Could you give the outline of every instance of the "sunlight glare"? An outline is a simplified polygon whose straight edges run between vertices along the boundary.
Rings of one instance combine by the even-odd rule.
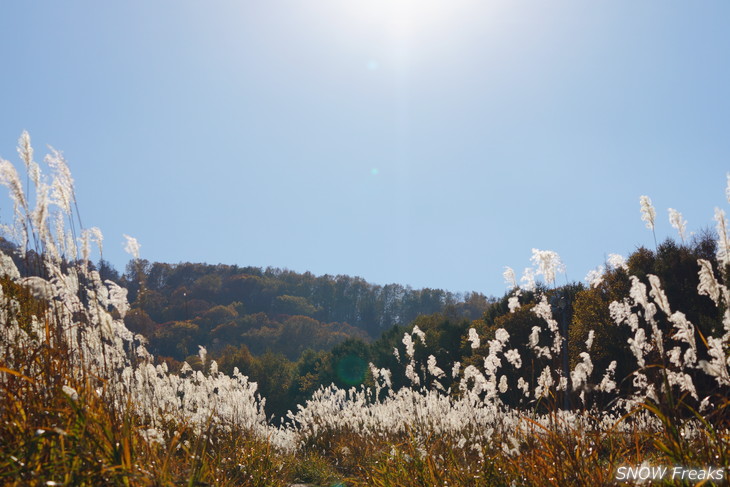
[[[353,22],[368,25],[378,29],[382,29],[392,37],[402,39],[421,34],[436,28],[442,33],[447,24],[452,24],[455,18],[469,10],[473,10],[475,2],[471,0],[450,1],[442,0],[356,0],[347,4],[347,11]]]

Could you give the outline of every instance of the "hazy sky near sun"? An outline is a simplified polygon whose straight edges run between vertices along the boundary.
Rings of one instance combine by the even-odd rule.
[[[164,1],[2,2],[0,9],[0,156],[20,165],[14,146],[23,129],[29,131],[40,160],[48,143],[64,152],[76,181],[78,204],[84,226],[100,226],[105,236],[104,256],[122,270],[129,258],[122,249],[124,232],[140,240],[142,258],[173,263],[184,261],[282,267],[302,272],[359,275],[369,281],[502,295],[504,265],[520,271],[529,264],[532,248],[558,251],[566,265],[568,280],[581,280],[611,252],[626,255],[640,245],[653,247],[653,237],[639,217],[639,195],[650,195],[657,209],[657,239],[676,235],[668,222],[667,207],[682,211],[691,231],[713,226],[713,207],[729,208],[723,193],[730,162],[730,7],[729,1],[613,1],[369,0]],[[4,197],[0,209],[5,219],[9,204]]]

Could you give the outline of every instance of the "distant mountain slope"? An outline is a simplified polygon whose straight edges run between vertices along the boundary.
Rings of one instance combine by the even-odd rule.
[[[477,293],[462,295],[438,289],[414,289],[396,284],[380,285],[371,284],[359,277],[323,275],[318,276],[270,267],[266,268],[188,263],[170,264],[138,260],[130,263],[121,281],[128,289],[132,310],[126,318],[127,326],[149,338],[153,352],[181,360],[197,351],[200,344],[214,351],[229,345],[245,345],[256,355],[269,350],[285,354],[291,360],[295,360],[305,349],[326,350],[348,338],[358,338],[368,341],[395,325],[406,325],[419,315],[436,313],[448,309],[469,319],[479,318],[493,300]]]

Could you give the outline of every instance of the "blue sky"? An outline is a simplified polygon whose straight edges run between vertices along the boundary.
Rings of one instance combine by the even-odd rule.
[[[729,208],[723,195],[730,158],[730,3],[723,1],[609,1],[341,0],[199,1],[3,2],[0,8],[2,87],[0,94],[0,156],[19,164],[15,149],[20,132],[29,130],[39,159],[47,143],[64,152],[74,175],[82,222],[103,229],[105,258],[124,269],[123,233],[137,237],[143,258],[174,263],[184,261],[282,267],[303,272],[358,275],[370,281],[502,295],[504,265],[520,271],[529,264],[532,247],[557,251],[567,266],[567,279],[580,281],[610,253],[628,254],[639,245],[654,246],[651,234],[639,217],[639,195],[650,195],[657,209],[657,239],[675,235],[667,219],[667,207],[682,211],[692,230],[713,226],[713,207]],[[8,201],[1,199],[0,209],[7,218]]]

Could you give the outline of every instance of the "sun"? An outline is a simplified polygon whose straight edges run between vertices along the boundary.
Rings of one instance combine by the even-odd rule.
[[[407,37],[417,34],[421,34],[435,28],[442,30],[448,24],[452,23],[455,17],[464,12],[465,8],[474,5],[472,0],[355,0],[339,4],[345,6],[350,16],[358,23],[369,25],[383,30],[392,36],[399,37]]]
[[[373,8],[379,8],[392,28],[398,33],[406,34],[412,31],[427,28],[440,21],[445,21],[453,10],[452,3],[441,0],[377,0],[371,3]]]

